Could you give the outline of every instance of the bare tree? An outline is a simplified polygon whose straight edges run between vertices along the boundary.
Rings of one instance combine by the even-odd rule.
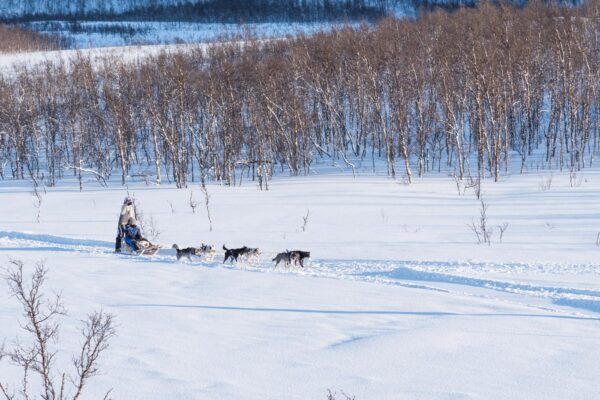
[[[309,221],[310,211],[308,208],[307,211],[306,215],[302,217],[303,222],[302,227],[302,231],[305,232]]]
[[[468,183],[464,186],[463,191],[463,195],[464,195],[467,189],[473,189],[476,196],[479,200],[481,197],[481,179],[480,177],[474,178],[473,177],[469,175],[468,179]]]
[[[463,188],[464,185],[462,181],[459,176],[457,176],[455,172],[452,174],[452,178],[454,179],[456,185],[457,191],[457,192],[459,196],[464,195]]]
[[[9,53],[26,52],[44,50],[55,50],[63,48],[68,44],[67,40],[59,35],[45,34],[39,33],[32,30],[28,30],[21,26],[7,25],[2,24],[0,27],[0,35],[2,38],[0,45],[0,53],[9,52]]]
[[[159,229],[158,225],[152,214],[150,214],[150,218],[146,221],[145,226],[145,232],[147,236],[152,242],[158,239],[163,232],[163,231]]]
[[[570,187],[574,188],[575,187],[579,187],[582,185],[583,177],[579,176],[577,172],[572,169],[571,169],[569,173],[569,177]]]
[[[37,179],[32,179],[33,187],[32,194],[34,198],[34,205],[37,211],[36,214],[36,219],[37,223],[41,223],[42,205],[46,191],[44,186],[41,191]]]
[[[88,168],[84,168],[80,165],[78,166],[66,165],[65,168],[75,170],[78,174],[78,178],[81,192],[83,189],[82,173],[91,173],[102,187],[108,187],[105,177],[100,173],[92,169]]]
[[[503,240],[503,236],[509,225],[507,222],[505,222],[497,226],[500,232],[499,237],[499,241],[501,244]]]
[[[491,246],[491,237],[493,233],[493,229],[488,227],[488,221],[487,212],[488,206],[483,199],[480,199],[480,210],[478,219],[472,221],[469,227],[475,234],[477,238],[478,243],[485,243]]]
[[[195,214],[195,210],[198,206],[199,205],[197,201],[193,199],[193,192],[194,191],[190,190],[189,205],[192,210],[193,214]]]
[[[204,196],[205,202],[205,208],[207,213],[207,217],[209,222],[209,230],[212,231],[213,229],[211,214],[210,209],[210,197],[211,197],[205,185],[201,185],[200,189]]]
[[[337,394],[336,392],[332,392],[329,388],[327,391],[327,400],[336,400],[338,399]],[[341,391],[341,395],[343,396],[343,400],[354,400],[356,399],[355,396],[351,396]]]
[[[151,212],[148,217],[142,208],[139,201],[134,194],[130,195],[128,190],[127,194],[133,199],[133,203],[135,211],[136,218],[140,227],[143,231],[145,236],[151,240],[149,241],[153,241],[159,238],[163,231],[159,227]]]
[[[167,201],[167,202],[169,205],[171,213],[174,214],[176,213],[176,209],[174,207],[173,203],[171,201]]]
[[[124,185],[132,168],[153,167],[157,184],[166,180],[183,189],[198,176],[201,182],[215,181],[232,187],[246,174],[265,190],[274,173],[309,174],[315,161],[326,159],[336,166],[342,160],[355,174],[369,161],[374,171],[378,160],[384,161],[388,175],[394,178],[401,163],[407,183],[412,183],[414,171],[420,176],[443,167],[456,172],[458,181],[473,173],[460,190],[472,187],[479,199],[483,180],[510,173],[509,154],[519,154],[521,174],[536,156],[537,168],[579,171],[590,166],[600,152],[600,30],[597,1],[578,2],[578,6],[557,6],[555,2],[533,1],[513,6],[512,2],[481,1],[473,8],[423,14],[412,20],[389,18],[368,29],[353,27],[273,41],[258,41],[248,35],[240,42],[221,43],[205,49],[151,55],[133,64],[111,57],[101,62],[80,56],[63,64],[50,60],[37,66],[0,73],[0,178],[26,179],[26,168],[38,177],[47,168],[49,186],[71,172],[83,186],[82,174],[93,174],[102,186],[112,174],[119,174]],[[11,37],[37,39],[13,30],[2,45],[13,47]],[[469,160],[477,160],[471,172]],[[571,186],[580,181],[572,176]]]
[[[76,400],[80,398],[89,379],[98,374],[98,361],[101,354],[108,349],[110,339],[115,335],[113,315],[98,311],[88,315],[81,332],[84,339],[79,353],[72,358],[75,374],[67,374],[56,369],[55,362],[57,351],[51,347],[57,342],[60,328],[59,318],[67,314],[59,294],[47,300],[42,291],[47,271],[42,261],[38,263],[28,283],[23,271],[24,264],[20,261],[14,260],[7,272],[7,280],[10,292],[22,306],[24,319],[20,325],[32,338],[32,344],[26,345],[18,342],[12,349],[6,350],[2,348],[0,352],[0,362],[5,356],[15,365],[21,368],[23,375],[18,392],[11,392],[7,384],[0,381],[0,391],[6,400],[29,399],[33,396],[30,379],[35,375],[40,380],[42,391],[40,398],[48,400]]]

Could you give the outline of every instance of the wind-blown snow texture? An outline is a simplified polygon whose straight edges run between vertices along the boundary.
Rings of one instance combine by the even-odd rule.
[[[204,208],[193,213],[189,206],[190,190],[199,204],[204,201],[197,185],[187,190],[133,184],[129,186],[147,222],[152,216],[165,249],[152,259],[112,254],[118,210],[126,191],[116,183],[106,190],[89,181],[81,194],[74,183],[48,190],[42,203],[41,223],[37,223],[31,188],[22,182],[1,182],[0,265],[6,266],[9,259],[24,259],[29,267],[42,258],[50,270],[48,288],[61,293],[71,314],[63,323],[61,350],[73,351],[78,343],[76,324],[91,310],[98,307],[117,315],[118,334],[101,364],[104,374],[92,381],[89,394],[100,398],[104,389],[113,387],[113,397],[128,399],[314,399],[325,398],[326,389],[342,390],[360,399],[591,399],[600,396],[600,345],[600,272],[596,242],[599,225],[600,170],[581,173],[571,188],[568,174],[554,173],[549,191],[539,187],[551,174],[544,172],[509,177],[496,184],[484,182],[483,189],[491,225],[509,224],[501,244],[496,229],[491,246],[478,245],[467,224],[479,214],[478,203],[471,190],[459,197],[454,181],[447,177],[421,178],[411,186],[362,172],[357,178],[329,173],[302,178],[276,178],[266,193],[247,180],[240,188],[209,186],[214,230],[210,233]],[[171,243],[187,246],[202,242],[231,247],[246,245],[263,249],[260,263],[222,266],[220,253],[213,262],[176,262]],[[0,338],[20,335],[17,303],[2,289],[0,293]],[[278,251],[299,248],[313,253],[305,268],[274,268],[270,259]],[[0,371],[1,380],[16,382],[16,371],[2,364]],[[306,231],[302,232],[302,217],[310,210]],[[59,362],[69,364],[66,354]]]

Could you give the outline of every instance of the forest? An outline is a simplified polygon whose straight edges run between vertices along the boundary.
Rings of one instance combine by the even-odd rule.
[[[57,35],[51,35],[39,33],[28,29],[25,29],[17,25],[6,25],[0,24],[0,53],[10,53],[25,52],[47,50],[56,50],[66,47],[68,44],[66,40]]]
[[[40,0],[4,0],[17,4],[5,6],[5,13],[0,6],[0,20],[10,23],[20,22],[64,20],[69,21],[179,21],[237,23],[287,21],[315,21],[349,19],[374,19],[381,18],[396,7],[416,7],[423,0],[209,0],[193,1],[163,0],[97,1],[55,0],[51,3]]]
[[[390,177],[412,182],[414,177],[441,170],[460,179],[499,179],[503,174],[525,172],[531,159],[541,160],[543,167],[576,171],[592,165],[600,149],[600,4],[593,1],[578,7],[564,7],[535,2],[523,7],[487,4],[448,12],[439,10],[414,19],[387,18],[374,25],[336,29],[326,33],[275,40],[254,40],[249,36],[237,41],[147,57],[133,64],[116,59],[92,60],[83,56],[68,62],[49,60],[41,65],[16,68],[0,76],[0,179],[30,179],[52,186],[65,176],[92,174],[102,183],[116,175],[124,185],[135,174],[143,174],[158,185],[166,180],[184,188],[191,182],[212,180],[235,186],[246,175],[265,189],[274,173],[309,174],[316,161],[339,162],[353,171],[358,161],[373,166],[382,161]]]

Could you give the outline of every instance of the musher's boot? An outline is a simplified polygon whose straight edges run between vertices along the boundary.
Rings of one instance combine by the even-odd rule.
[[[121,251],[121,237],[119,236],[116,237],[115,247],[115,251],[116,253],[120,253]]]

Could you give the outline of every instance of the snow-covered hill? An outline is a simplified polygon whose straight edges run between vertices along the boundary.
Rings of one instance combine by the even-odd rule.
[[[233,2],[217,0],[172,0],[88,1],[66,0],[47,1],[43,0],[5,0],[0,3],[0,20],[20,24],[24,28],[46,34],[59,36],[71,48],[87,48],[111,46],[188,43],[198,43],[212,41],[251,32],[259,37],[283,37],[287,35],[310,34],[316,31],[326,31],[337,25],[383,17],[388,13],[398,16],[414,15],[415,9],[411,0],[384,1],[364,0],[353,1],[345,0],[326,1],[318,0],[255,0],[247,2]]]
[[[332,22],[282,22],[239,24],[183,22],[159,22],[155,21],[133,22],[90,21],[78,23],[78,29],[73,31],[71,22],[62,21],[36,22],[28,24],[30,28],[38,32],[59,36],[67,40],[71,48],[80,49],[114,46],[179,44],[184,43],[203,43],[221,41],[242,36],[250,30],[258,38],[282,38],[288,35],[307,34],[323,31],[330,31],[332,27],[346,25]]]
[[[579,174],[574,184],[568,173],[535,172],[505,178],[497,184],[484,182],[482,194],[488,205],[489,226],[493,228],[492,245],[479,245],[467,224],[478,217],[481,206],[470,189],[460,196],[454,181],[445,176],[424,178],[411,186],[360,171],[357,178],[325,171],[305,178],[276,178],[268,191],[260,191],[248,180],[240,187],[208,186],[214,230],[210,231],[203,206],[191,211],[190,198],[203,202],[198,185],[185,190],[134,183],[128,186],[144,216],[146,234],[159,233],[154,240],[165,248],[152,259],[112,254],[117,214],[126,190],[116,183],[105,189],[88,182],[81,193],[75,183],[63,182],[59,188],[48,188],[38,209],[27,182],[0,181],[0,266],[5,267],[10,259],[23,259],[29,270],[42,258],[50,270],[48,289],[60,292],[70,313],[64,321],[59,349],[67,353],[78,347],[77,324],[91,309],[101,308],[116,315],[119,333],[100,364],[103,374],[91,381],[89,395],[99,397],[112,386],[111,397],[131,399],[325,399],[328,388],[364,399],[591,399],[599,396],[600,278],[597,241],[599,221],[600,170],[595,169]],[[170,244],[198,245],[202,242],[235,247],[244,245],[261,247],[263,253],[258,264],[223,265],[219,255],[214,262],[177,262]],[[0,339],[21,336],[18,307],[0,281]],[[297,248],[312,251],[306,268],[274,268],[270,258],[278,251]],[[16,383],[16,370],[0,363],[2,381]],[[499,225],[508,224],[500,244]],[[71,362],[65,355],[58,364]]]

